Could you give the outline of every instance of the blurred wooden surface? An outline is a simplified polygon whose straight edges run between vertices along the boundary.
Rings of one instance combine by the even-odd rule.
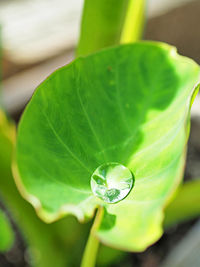
[[[6,57],[19,64],[34,63],[45,59],[52,56],[57,55],[70,48],[76,43],[79,29],[80,18],[83,0],[12,0],[2,1],[0,0],[0,24],[2,24],[3,46]]]
[[[147,23],[146,28],[145,39],[152,40],[162,41],[168,43],[177,47],[179,53],[185,56],[187,56],[193,59],[200,64],[200,19],[199,21],[200,13],[200,1],[196,0],[179,7],[173,9],[162,15],[159,15],[153,18]]]
[[[83,0],[4,0],[0,0],[0,23],[2,27],[4,50],[7,58],[19,64],[28,64],[37,62],[61,53],[66,49],[72,48],[77,43],[82,6],[83,6]],[[192,0],[147,0],[148,5],[147,12],[148,17],[152,17],[165,12],[168,10],[186,2],[190,2]]]
[[[9,113],[14,113],[20,111],[29,100],[35,88],[54,70],[68,63],[73,57],[73,50],[65,48],[65,53],[58,49],[59,55],[53,57],[52,53],[46,58],[40,58],[40,60],[36,62],[28,61],[27,62],[23,61],[19,63],[11,61],[8,58],[4,60],[4,77],[7,77],[3,82],[3,99],[5,106]],[[171,10],[161,15],[148,19],[146,27],[145,38],[146,39],[162,41],[175,45],[178,49],[179,53],[192,58],[200,64],[200,29],[199,27],[200,1],[192,1],[192,2]],[[199,103],[200,99],[197,99],[193,107],[192,114],[199,116],[200,114],[200,107]],[[159,10],[159,3],[156,9],[151,9],[150,14],[156,14],[156,10]],[[160,2],[165,3],[165,1],[152,0],[148,3],[156,3]],[[33,54],[38,50],[34,48],[28,52]],[[66,3],[72,3],[72,1],[65,0]],[[77,2],[82,0],[75,0],[74,6]],[[172,0],[167,0],[169,5]],[[178,0],[172,4],[178,4]],[[69,26],[73,28],[73,24]],[[46,2],[46,0],[40,0],[42,1]]]

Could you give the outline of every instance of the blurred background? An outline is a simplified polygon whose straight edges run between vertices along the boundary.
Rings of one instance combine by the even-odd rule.
[[[17,122],[26,104],[30,98],[35,88],[54,70],[68,63],[73,59],[74,53],[78,39],[83,0],[0,0],[0,19],[2,42],[2,98],[3,104],[7,112]],[[146,29],[145,27],[144,39],[163,41],[176,46],[180,54],[190,57],[200,64],[200,23],[199,19],[200,9],[200,1],[186,0],[148,0]],[[171,229],[166,233],[156,245],[150,248],[144,253],[128,255],[128,261],[123,263],[123,266],[152,267],[163,266],[171,266],[196,267],[200,266],[200,261],[187,262],[181,255],[180,251],[185,251],[188,247],[192,247],[195,254],[190,253],[194,260],[198,250],[200,250],[200,224],[195,220]],[[186,171],[185,176],[185,180],[200,178],[200,100],[198,96],[192,109],[191,137],[190,135]],[[28,266],[24,241],[16,229],[18,238],[14,247],[11,251],[5,254],[0,254],[0,267],[8,266],[12,267],[17,266],[19,267]],[[175,250],[175,256],[170,253]],[[119,266],[114,263],[110,266]],[[177,263],[177,258],[180,259]]]
[[[3,77],[4,81],[3,92],[3,101],[8,111],[13,114],[20,111],[31,95],[35,87],[50,73],[57,68],[69,62],[73,57],[73,52],[78,41],[79,29],[83,0],[0,0],[0,23],[2,27],[3,61]],[[200,61],[200,48],[199,43],[200,39],[198,25],[200,6],[199,1],[185,0],[148,0],[146,29],[144,38],[147,39],[164,41],[174,45],[178,48],[179,52],[194,59],[198,62]]]

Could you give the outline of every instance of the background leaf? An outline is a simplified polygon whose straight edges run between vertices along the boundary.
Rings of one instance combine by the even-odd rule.
[[[0,210],[0,251],[3,252],[4,252],[10,249],[13,244],[14,240],[14,234],[8,219],[4,213],[4,212]]]
[[[49,222],[59,218],[65,214],[70,213],[76,215],[80,221],[92,216],[96,207],[100,204],[105,206],[105,215],[100,228],[97,234],[101,241],[111,246],[130,251],[141,251],[161,236],[163,215],[162,210],[171,194],[177,186],[182,176],[185,157],[185,147],[188,136],[188,122],[191,97],[194,91],[194,86],[199,78],[199,66],[191,60],[177,55],[174,48],[164,44],[146,42],[112,48],[87,57],[78,59],[69,65],[58,70],[48,78],[38,87],[23,116],[19,126],[16,155],[17,164],[14,173],[19,188],[26,199],[34,205],[40,217]],[[116,204],[106,204],[92,195],[90,187],[90,176],[97,167],[106,162],[117,162],[130,168],[135,176],[135,185],[131,192],[126,199]]]
[[[187,182],[180,186],[174,198],[170,204],[166,207],[165,212],[165,219],[164,223],[165,227],[168,227],[172,225],[198,217],[200,214],[200,180],[198,179],[193,181]]]

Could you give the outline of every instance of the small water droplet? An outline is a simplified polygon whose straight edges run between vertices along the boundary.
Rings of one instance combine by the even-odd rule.
[[[134,177],[131,171],[126,167],[118,163],[107,163],[100,166],[96,169],[92,175],[91,180],[91,186],[93,194],[104,201],[108,203],[114,203],[118,202],[126,197],[132,189],[134,181]]]

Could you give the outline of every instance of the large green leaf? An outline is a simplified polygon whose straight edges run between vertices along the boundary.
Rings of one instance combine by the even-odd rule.
[[[15,185],[11,170],[13,151],[14,146],[15,148],[15,125],[7,117],[4,112],[0,108],[0,199],[5,205],[8,210],[26,242],[31,260],[31,266],[44,267],[54,266],[59,267],[74,266],[78,266],[80,262],[82,252],[87,235],[89,224],[82,225],[78,224],[74,217],[69,216],[52,224],[47,224],[39,219],[31,205],[21,197]],[[9,226],[8,222],[4,220],[4,215],[1,216],[1,209],[0,211],[0,250],[4,251],[10,248],[12,244],[11,241],[12,235],[9,230]],[[74,246],[77,249],[74,251]],[[109,262],[109,257],[106,262]]]
[[[188,122],[191,97],[200,74],[199,66],[191,60],[176,54],[176,49],[163,43],[143,42],[109,49],[84,58],[79,58],[72,63],[58,70],[48,78],[38,87],[24,113],[19,126],[18,133],[16,156],[16,165],[14,173],[18,186],[25,198],[34,205],[40,217],[46,221],[51,222],[68,213],[75,214],[80,221],[93,216],[95,208],[99,205],[103,205],[105,209],[104,217],[97,235],[103,243],[126,250],[135,251],[141,251],[161,236],[162,232],[163,208],[172,193],[179,183],[182,176],[185,157],[185,149],[188,136]],[[126,166],[135,174],[135,184],[130,194],[123,200],[116,204],[107,204],[92,195],[90,184],[90,178],[95,169],[104,162],[117,162]]]
[[[11,226],[8,219],[4,213],[4,212],[0,210],[0,251],[3,252],[9,250],[13,244],[14,238],[14,234],[12,230]]]

